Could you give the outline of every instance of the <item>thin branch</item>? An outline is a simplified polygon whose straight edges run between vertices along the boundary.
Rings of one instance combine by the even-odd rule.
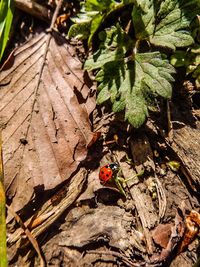
[[[40,259],[40,267],[42,267],[46,266],[44,258],[41,252],[41,250],[36,239],[33,236],[30,231],[25,225],[19,216],[10,206],[6,205],[6,206],[8,210],[8,212],[10,212],[17,222],[21,227],[26,235],[28,239],[33,246],[37,253]]]
[[[15,6],[17,8],[31,15],[47,22],[50,22],[52,17],[52,13],[45,7],[31,0],[14,0]]]

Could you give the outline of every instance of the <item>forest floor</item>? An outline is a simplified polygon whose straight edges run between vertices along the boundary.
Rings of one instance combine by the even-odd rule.
[[[15,198],[18,207],[8,219],[8,251],[10,266],[43,266],[44,262],[49,266],[107,266],[151,266],[190,267],[194,265],[199,257],[199,239],[198,234],[200,205],[199,201],[200,171],[200,94],[196,92],[191,82],[177,78],[174,88],[174,92],[171,101],[160,101],[159,109],[151,114],[145,125],[138,129],[134,129],[124,121],[120,115],[113,114],[109,106],[98,106],[94,108],[95,93],[84,105],[88,111],[91,128],[94,135],[93,140],[87,151],[87,156],[71,169],[67,181],[55,186],[55,190],[39,191],[35,198],[29,199],[29,203],[25,205],[24,195],[28,195],[31,191],[23,191],[23,197]],[[133,178],[123,184],[126,195],[121,194],[114,183],[101,184],[99,178],[100,167],[115,161],[120,167],[121,175],[124,179]],[[80,58],[83,52],[80,42],[71,44],[74,52],[72,58]],[[15,196],[12,182],[6,183],[8,188],[7,192],[8,204],[12,203],[11,198]],[[34,42],[25,47],[21,37],[19,54],[35,46]],[[73,90],[81,107],[83,105],[81,92]],[[27,148],[33,139],[22,139],[20,134],[20,142]],[[51,168],[51,155],[47,156],[49,162],[45,165],[47,177],[50,172],[47,167]],[[12,130],[3,120],[5,126],[5,135]],[[5,165],[6,172],[5,179],[10,172],[10,166]],[[17,103],[13,102],[10,110],[14,113]],[[28,67],[33,60],[28,51]],[[6,87],[11,72],[3,80]],[[80,66],[77,75],[85,75]],[[20,210],[19,214],[24,223],[20,221],[15,212]],[[43,145],[43,137],[41,133],[39,147]],[[11,217],[15,217],[19,224],[14,223]],[[72,135],[70,143],[75,137],[76,130]],[[66,46],[71,45],[66,41],[62,41]],[[15,69],[13,77],[19,73]],[[11,139],[9,147],[15,143]],[[39,122],[35,119],[36,124],[39,129]],[[12,42],[16,43],[16,35]],[[74,159],[79,157],[74,153]],[[41,153],[42,149],[36,148]],[[5,71],[9,71],[8,65]],[[29,33],[25,31],[24,36]],[[40,107],[42,102],[38,101]]]

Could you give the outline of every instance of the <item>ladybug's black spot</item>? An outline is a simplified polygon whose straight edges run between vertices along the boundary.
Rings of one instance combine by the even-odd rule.
[[[107,175],[106,173],[106,177],[109,177],[108,173]]]
[[[104,171],[101,171],[101,174],[104,174]]]

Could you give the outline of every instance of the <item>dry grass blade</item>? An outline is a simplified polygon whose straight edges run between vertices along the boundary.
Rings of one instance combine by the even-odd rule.
[[[2,129],[4,153],[5,175],[5,184],[8,197],[13,200],[12,207],[15,211],[22,209],[31,199],[42,194],[47,190],[52,189],[70,177],[77,167],[80,162],[86,157],[87,151],[87,146],[92,138],[92,134],[89,119],[89,115],[95,106],[94,98],[90,97],[90,90],[85,81],[87,77],[81,69],[81,62],[76,58],[74,48],[65,42],[66,40],[54,32],[46,34],[41,33],[14,52],[15,59],[14,64],[11,68],[1,72],[0,77],[1,92],[0,93],[0,122]]]
[[[155,178],[154,179],[155,182],[157,193],[159,205],[159,218],[160,220],[164,217],[167,205],[167,201],[166,197],[165,192],[161,183],[159,179],[157,177]]]

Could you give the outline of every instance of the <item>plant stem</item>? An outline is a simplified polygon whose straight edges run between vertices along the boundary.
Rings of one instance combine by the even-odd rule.
[[[3,167],[2,146],[2,143],[1,134],[0,132],[0,267],[4,267],[8,266],[7,260],[6,247],[6,226],[5,207],[5,203],[6,201],[4,188],[3,184],[4,180]]]

